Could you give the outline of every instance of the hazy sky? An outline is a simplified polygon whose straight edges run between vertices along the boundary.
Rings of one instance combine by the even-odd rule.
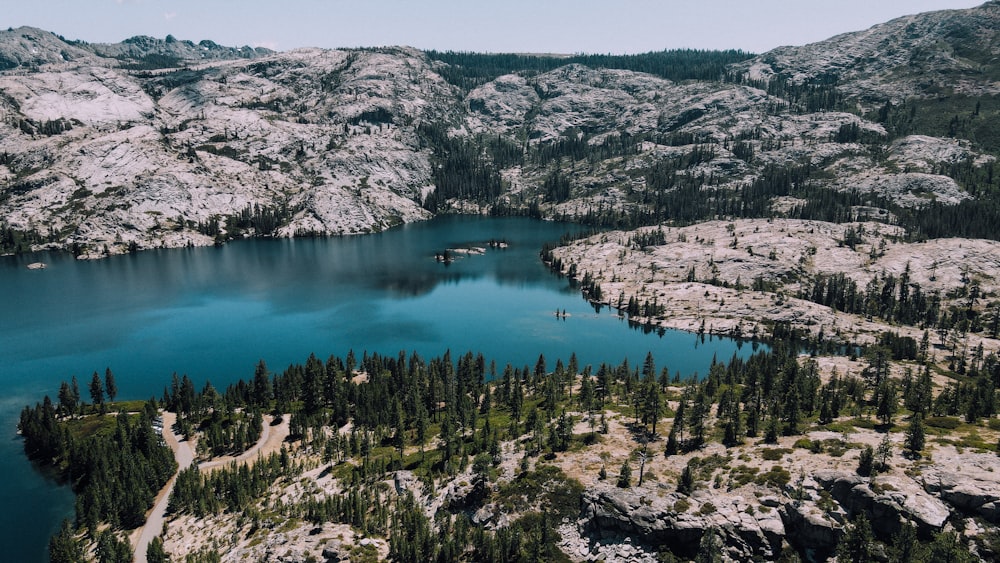
[[[263,46],[283,50],[306,46],[333,47],[408,45],[424,49],[502,52],[605,53],[632,53],[677,48],[721,49],[736,48],[759,53],[781,45],[800,45],[850,31],[860,30],[899,16],[932,10],[974,7],[985,0],[583,0],[352,0],[0,0],[0,29],[29,25],[88,42],[117,42],[137,34],[199,41],[206,38],[227,46]]]

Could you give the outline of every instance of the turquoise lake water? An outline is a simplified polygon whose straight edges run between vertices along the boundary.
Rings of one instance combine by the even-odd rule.
[[[4,561],[47,561],[47,539],[73,511],[73,494],[31,468],[15,430],[21,407],[57,393],[60,381],[76,376],[84,389],[92,373],[110,367],[115,374],[121,400],[160,397],[173,372],[190,375],[198,389],[209,379],[219,389],[240,378],[251,378],[256,362],[263,358],[273,372],[303,361],[314,351],[319,357],[366,351],[395,355],[401,350],[415,350],[427,359],[451,350],[453,359],[468,351],[481,352],[499,365],[532,366],[543,352],[550,367],[576,353],[581,366],[629,361],[635,366],[651,351],[658,365],[683,374],[705,373],[713,357],[749,356],[753,346],[727,339],[705,339],[680,331],[647,334],[634,329],[607,308],[598,314],[567,282],[548,271],[538,258],[541,246],[580,226],[518,218],[446,217],[373,235],[327,239],[241,240],[222,247],[151,251],[97,261],[78,261],[62,253],[0,258],[0,416],[0,545],[4,545]],[[462,258],[447,265],[434,260],[435,251],[466,246],[486,246],[491,239],[506,239],[510,247]],[[49,268],[28,271],[27,263],[44,260]],[[557,309],[567,313],[565,320],[554,316]]]

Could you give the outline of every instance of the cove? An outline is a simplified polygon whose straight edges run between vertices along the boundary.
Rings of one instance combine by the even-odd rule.
[[[449,216],[372,235],[319,239],[240,240],[221,247],[149,251],[97,261],[77,261],[65,254],[39,254],[0,258],[0,359],[0,430],[0,506],[0,540],[10,561],[47,561],[47,541],[64,517],[73,517],[73,493],[32,469],[15,430],[20,409],[47,394],[55,398],[60,381],[76,376],[85,397],[91,373],[110,367],[115,374],[121,399],[160,398],[173,373],[189,375],[199,388],[208,380],[220,390],[239,378],[250,378],[259,358],[277,372],[315,352],[318,357],[366,351],[395,356],[401,349],[430,358],[451,350],[453,359],[471,349],[502,366],[533,366],[542,352],[550,367],[576,353],[580,366],[620,363],[624,359],[638,366],[651,351],[658,367],[683,374],[706,373],[713,358],[748,357],[756,346],[727,339],[701,339],[695,334],[671,330],[649,334],[633,329],[608,308],[597,313],[565,279],[553,275],[538,258],[542,245],[582,226],[526,219]],[[485,248],[482,254],[448,253],[457,259],[443,264],[434,254],[469,247]],[[39,260],[49,264],[45,270],[28,270],[26,265]],[[505,240],[507,248],[490,248],[490,240]]]

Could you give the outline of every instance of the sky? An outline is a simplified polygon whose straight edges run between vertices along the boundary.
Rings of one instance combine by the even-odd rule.
[[[197,42],[206,38],[227,46],[260,46],[283,51],[303,47],[342,47],[407,45],[423,49],[489,52],[626,54],[682,48],[707,49],[740,49],[758,54],[782,45],[802,45],[846,32],[861,30],[896,17],[925,11],[974,7],[986,0],[751,0],[221,0],[0,0],[0,28],[31,26],[89,42],[114,43],[139,34],[162,38],[168,35]]]

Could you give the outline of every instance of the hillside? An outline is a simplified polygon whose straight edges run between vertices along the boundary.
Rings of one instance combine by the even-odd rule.
[[[799,47],[780,47],[740,66],[753,79],[783,76],[796,83],[824,82],[839,85],[844,92],[868,102],[883,102],[889,98],[896,104],[917,96],[946,96],[955,94],[995,96],[1000,93],[1000,69],[997,65],[1000,46],[1000,4],[994,0],[972,10],[947,10],[901,17],[860,32],[845,33],[817,43]]]
[[[114,45],[87,44],[28,27],[0,32],[0,210],[4,251],[59,247],[92,257],[153,247],[209,244],[239,236],[285,236],[371,232],[449,211],[531,214],[620,227],[711,219],[774,216],[841,221],[896,220],[914,237],[965,236],[994,238],[990,226],[997,215],[995,161],[1000,145],[991,124],[1000,111],[992,62],[998,5],[993,1],[975,9],[919,14],[808,46],[782,48],[753,58],[743,53],[667,52],[628,57],[582,56],[567,58],[431,53],[402,48],[326,51],[312,48],[283,53],[139,36]]]
[[[632,231],[610,231],[558,247],[546,254],[551,265],[562,274],[573,276],[590,300],[619,310],[635,323],[740,337],[768,335],[776,325],[786,326],[807,338],[842,344],[875,344],[884,333],[901,334],[918,342],[929,329],[942,350],[955,344],[945,340],[959,318],[966,320],[962,335],[970,349],[983,345],[989,352],[1000,349],[990,323],[1000,317],[1000,244],[992,240],[940,239],[914,243],[906,242],[901,229],[874,222],[837,224],[817,221],[756,219],[733,221],[712,221],[679,228],[646,227]],[[913,309],[902,311],[898,297]]]

